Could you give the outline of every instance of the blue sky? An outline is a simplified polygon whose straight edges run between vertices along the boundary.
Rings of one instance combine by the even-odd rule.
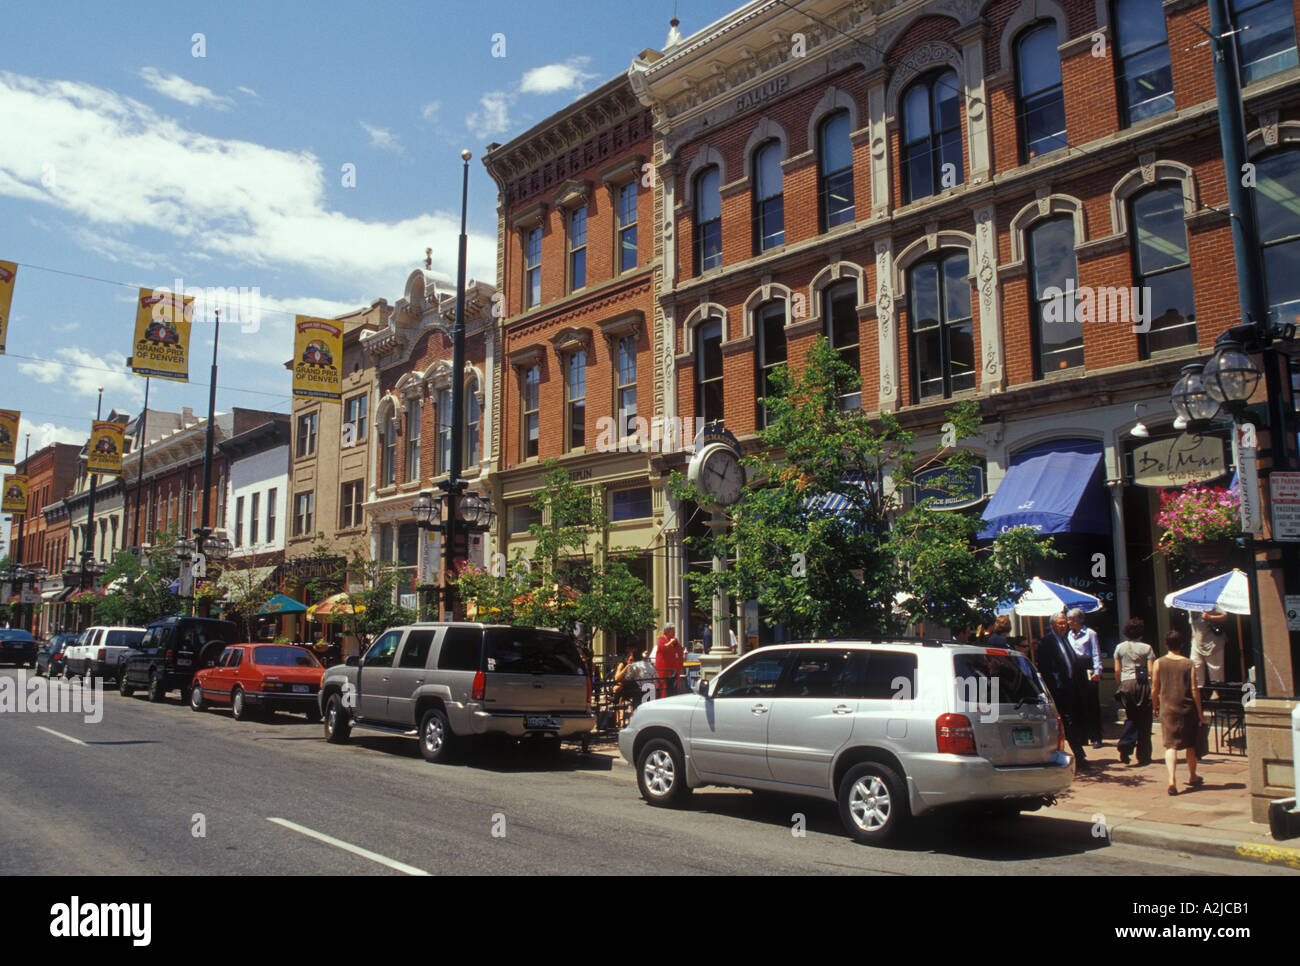
[[[133,286],[256,287],[261,296],[258,326],[222,326],[218,405],[289,410],[290,317],[295,313],[333,315],[383,297],[396,301],[407,275],[433,247],[434,268],[454,278],[459,211],[459,150],[471,148],[469,275],[495,281],[495,188],[480,161],[486,143],[506,141],[627,67],[640,49],[663,46],[675,0],[582,5],[553,0],[404,3],[52,3],[7,4],[0,48],[0,258],[20,263],[5,356],[0,356],[0,408],[20,409],[33,451],[54,440],[84,442],[95,407],[95,387],[104,386],[104,411],[139,409],[144,381],[125,370],[133,316],[133,288],[37,270],[37,265]],[[195,321],[190,385],[155,381],[150,406],[206,412],[212,324],[208,315]],[[740,5],[722,0],[678,0],[677,11],[687,36]],[[493,34],[505,34],[505,57],[493,57]],[[344,164],[355,165],[355,187],[343,185]],[[194,36],[202,33],[204,56],[196,56]]]

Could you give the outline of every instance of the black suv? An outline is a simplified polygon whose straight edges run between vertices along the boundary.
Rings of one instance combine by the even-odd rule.
[[[188,702],[190,686],[194,673],[215,661],[226,645],[238,642],[236,626],[233,622],[206,618],[173,616],[149,624],[137,650],[130,651],[123,661],[119,678],[119,693],[128,697],[138,688],[146,689],[149,701],[161,702],[168,691],[180,690],[182,703]]]

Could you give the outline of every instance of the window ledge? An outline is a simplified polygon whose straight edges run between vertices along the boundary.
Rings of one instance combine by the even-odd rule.
[[[1197,343],[1157,350],[1150,352],[1145,360],[1155,362],[1176,360],[1186,358],[1194,358],[1202,355],[1211,350],[1202,349]],[[1146,333],[1147,337],[1152,333]]]

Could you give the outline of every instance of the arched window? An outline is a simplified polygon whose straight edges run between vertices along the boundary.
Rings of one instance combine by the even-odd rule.
[[[784,243],[783,193],[783,179],[781,167],[781,143],[773,138],[761,144],[754,152],[752,169],[754,173],[753,186],[754,252],[758,253]]]
[[[380,486],[393,486],[396,482],[397,430],[394,412],[390,408],[383,422],[381,457]]]
[[[1017,89],[1017,116],[1019,120],[1022,162],[1066,146],[1066,124],[1060,58],[1057,46],[1057,29],[1054,21],[1044,21],[1022,33],[1016,43]]]
[[[756,361],[757,365],[756,392],[757,402],[756,421],[759,428],[767,427],[770,418],[768,409],[762,401],[763,397],[774,397],[777,391],[772,379],[773,373],[787,361],[787,350],[785,330],[785,304],[778,301],[764,303],[754,312],[753,329],[757,339]]]
[[[1270,154],[1256,161],[1257,190],[1251,192],[1255,199],[1270,316],[1274,321],[1282,323],[1300,323],[1300,150],[1291,149]]]
[[[715,318],[701,323],[696,329],[695,364],[696,385],[695,414],[697,418],[702,418],[707,422],[723,419],[724,413],[723,399],[722,330],[721,320]]]
[[[1289,0],[1230,0],[1230,16],[1238,44],[1238,60],[1243,83],[1247,84],[1298,65],[1293,6]]]
[[[694,258],[696,275],[722,265],[722,253],[720,181],[719,167],[711,165],[696,176],[694,184]]]
[[[1184,213],[1183,186],[1181,182],[1166,182],[1138,194],[1129,200],[1129,217],[1136,286],[1149,326],[1144,338],[1147,352],[1197,343],[1197,336],[1192,279]],[[1130,318],[1115,322],[1139,321],[1140,313],[1130,307]]]
[[[420,479],[420,448],[422,400],[417,398],[407,402],[405,427],[406,437],[406,471],[405,476],[407,482],[413,482]]]
[[[915,81],[905,92],[902,99],[903,177],[907,202],[926,197],[964,182],[961,125],[961,90],[956,72],[948,69]]]
[[[1068,215],[1038,223],[1027,233],[1034,315],[1034,338],[1036,345],[1039,377],[1084,364],[1082,329],[1077,312],[1077,265],[1074,248],[1075,243],[1073,215]]]
[[[452,392],[448,389],[440,389],[436,397],[438,425],[438,459],[436,473],[440,475],[450,473],[451,459],[452,433]]]
[[[861,409],[860,374],[860,331],[856,307],[857,303],[857,281],[845,279],[823,290],[822,315],[825,335],[844,363],[851,368],[857,378],[842,386],[840,394],[842,408],[846,410]]]
[[[840,224],[854,221],[854,194],[849,112],[841,109],[821,122],[818,131],[819,193],[820,229],[825,231]]]
[[[464,402],[465,422],[463,467],[467,470],[477,468],[480,462],[479,447],[479,435],[481,416],[478,398],[478,378],[472,378],[466,385]]]
[[[1115,32],[1115,64],[1120,87],[1121,113],[1128,125],[1174,108],[1173,84],[1164,8],[1160,0],[1113,0],[1111,24]]]
[[[936,255],[911,267],[908,273],[908,288],[914,401],[950,397],[955,393],[975,388],[975,361],[969,259],[967,252],[949,252]]]
[[[585,444],[585,406],[586,354],[584,349],[578,349],[568,356],[566,368],[565,393],[566,416],[565,421],[567,449],[581,449]]]

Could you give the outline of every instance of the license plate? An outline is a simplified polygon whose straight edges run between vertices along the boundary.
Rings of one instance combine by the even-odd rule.
[[[1018,746],[1029,745],[1035,744],[1034,728],[1027,726],[1017,726],[1012,728],[1013,743]]]
[[[177,666],[190,666],[192,663],[191,658],[183,656],[178,656],[177,661]]]
[[[559,721],[551,716],[543,715],[525,715],[525,728],[528,730],[559,730]]]
[[[309,693],[309,686],[305,685],[293,685],[292,689],[294,693]]]

